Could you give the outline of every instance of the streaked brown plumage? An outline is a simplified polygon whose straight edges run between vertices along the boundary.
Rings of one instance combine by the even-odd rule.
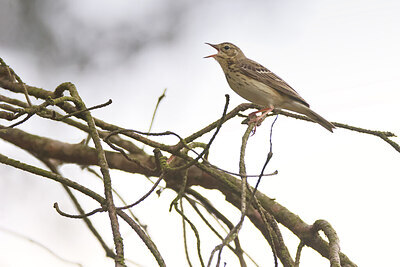
[[[236,45],[226,42],[219,44],[207,44],[218,50],[218,53],[206,57],[212,57],[219,63],[223,70],[229,85],[240,96],[253,103],[261,105],[271,110],[275,108],[280,109],[284,109],[296,112],[304,115],[333,133],[335,126],[331,123],[310,109],[308,104],[295,90],[279,77],[258,63],[245,57],[242,51]]]

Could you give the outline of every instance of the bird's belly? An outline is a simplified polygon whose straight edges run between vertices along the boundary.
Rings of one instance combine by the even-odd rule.
[[[231,88],[239,95],[245,99],[251,102],[259,105],[271,107],[271,106],[279,108],[284,101],[283,97],[277,91],[265,84],[257,81],[253,79],[240,80],[232,79],[228,79],[228,82]]]

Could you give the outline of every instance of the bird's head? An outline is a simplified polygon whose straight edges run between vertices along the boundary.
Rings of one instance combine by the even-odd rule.
[[[238,47],[233,44],[228,42],[223,42],[225,43],[215,44],[205,43],[216,49],[219,53],[211,55],[204,57],[208,58],[212,57],[221,63],[221,61],[229,61],[227,60],[233,61],[237,60],[243,57],[245,57],[242,51]]]

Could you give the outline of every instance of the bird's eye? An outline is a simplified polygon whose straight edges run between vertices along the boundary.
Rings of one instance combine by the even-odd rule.
[[[230,49],[231,48],[227,45],[223,47],[225,51],[226,50]]]

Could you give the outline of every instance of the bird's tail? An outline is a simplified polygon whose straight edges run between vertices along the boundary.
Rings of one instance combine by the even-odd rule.
[[[319,124],[323,127],[332,132],[335,127],[332,123],[328,121],[318,114],[310,109],[310,108],[299,102],[297,102],[293,101],[288,104],[290,105],[282,106],[282,108],[302,114],[306,116],[313,121]]]
[[[335,127],[332,123],[328,121],[318,114],[307,107],[304,107],[307,109],[304,109],[302,113],[315,122],[319,124],[331,132],[333,132],[333,130]]]

